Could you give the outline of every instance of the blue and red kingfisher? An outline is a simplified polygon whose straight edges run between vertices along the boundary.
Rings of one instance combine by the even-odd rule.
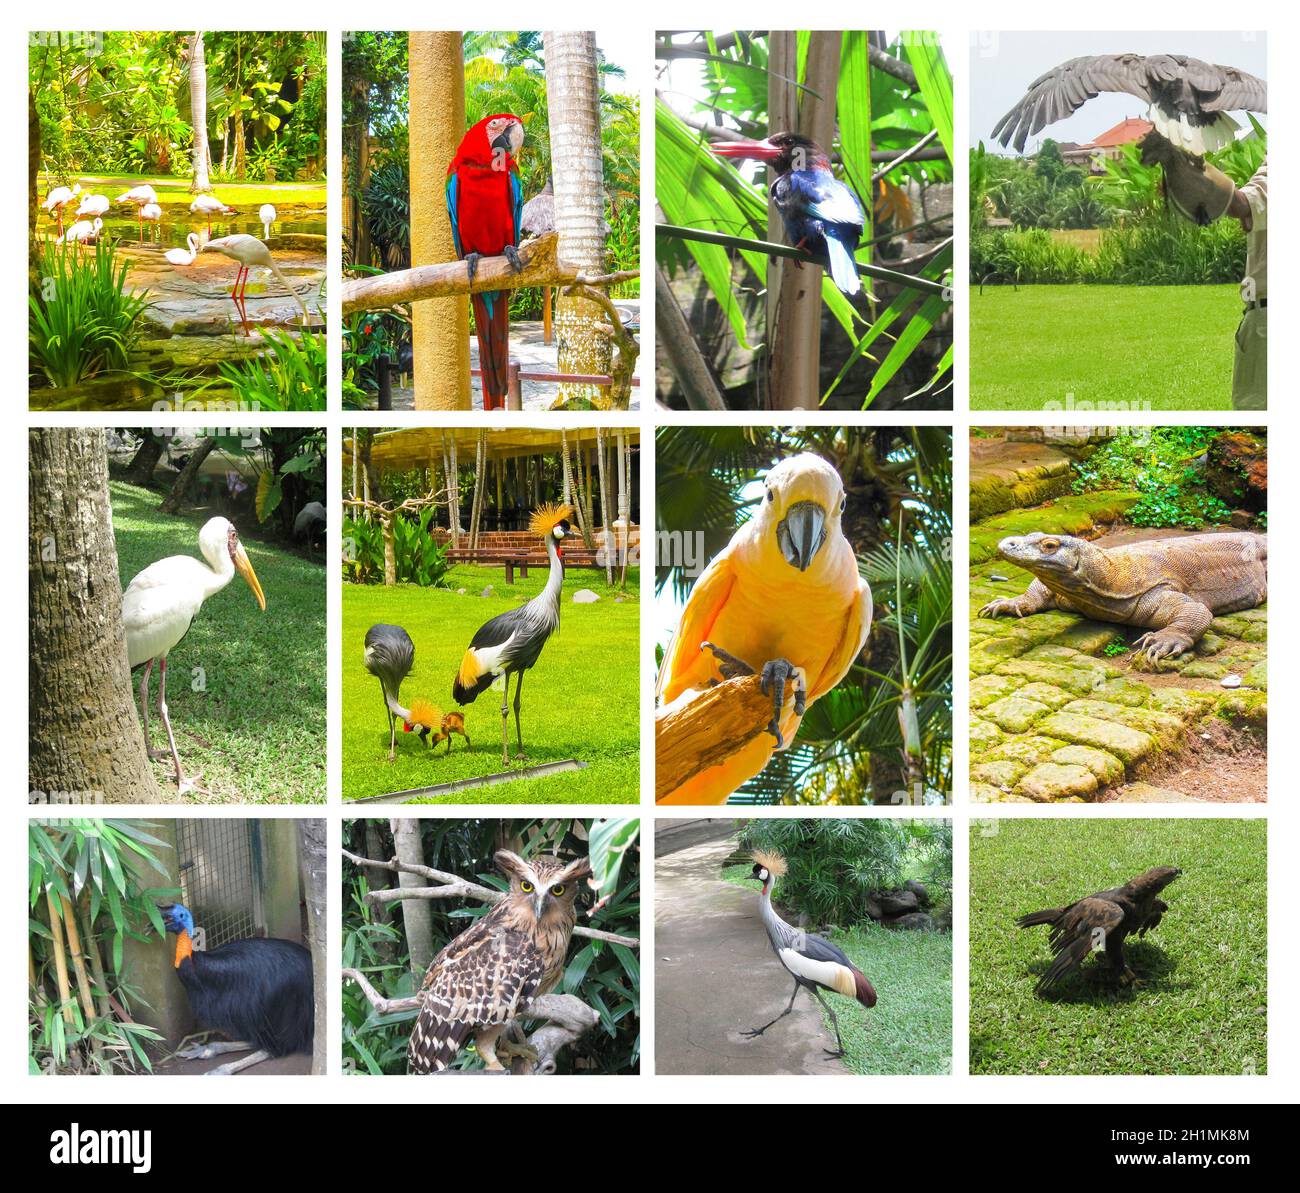
[[[770,194],[782,218],[788,239],[794,247],[807,251],[827,269],[838,288],[846,295],[858,294],[861,286],[854,259],[864,226],[863,210],[852,190],[833,176],[829,157],[816,142],[798,133],[782,132],[757,142],[725,142],[712,145],[712,152],[723,157],[764,161],[771,173]]]

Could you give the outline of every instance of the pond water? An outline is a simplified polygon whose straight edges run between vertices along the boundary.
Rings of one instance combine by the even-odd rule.
[[[235,215],[215,217],[212,222],[211,238],[239,234],[251,235],[265,241],[274,252],[276,238],[297,234],[323,237],[326,233],[326,211],[320,208],[276,204],[278,217],[271,227],[271,237],[266,237],[258,215],[259,205],[239,210]],[[144,241],[159,244],[163,250],[174,247],[185,248],[188,234],[204,235],[207,228],[206,220],[180,207],[167,207],[159,224],[143,224]],[[114,207],[104,219],[104,231],[121,240],[138,241],[137,221],[134,208]]]

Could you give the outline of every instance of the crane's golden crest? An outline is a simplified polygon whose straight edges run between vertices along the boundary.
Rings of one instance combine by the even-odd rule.
[[[436,728],[440,726],[442,721],[442,711],[430,701],[423,699],[417,699],[412,702],[409,711],[408,724]]]
[[[777,853],[761,850],[753,850],[751,854],[753,860],[763,867],[772,875],[777,878],[783,877],[787,872],[788,867],[784,858]]]
[[[567,504],[558,504],[548,503],[535,510],[531,516],[529,526],[530,532],[540,537],[545,537],[561,522],[571,517],[574,512],[573,507]]]

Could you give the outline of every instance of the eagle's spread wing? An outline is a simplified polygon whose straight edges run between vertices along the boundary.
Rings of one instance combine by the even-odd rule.
[[[1022,152],[1028,137],[1072,114],[1086,102],[1103,92],[1128,93],[1150,103],[1162,98],[1177,110],[1191,113],[1241,110],[1267,112],[1267,88],[1263,80],[1235,68],[1215,65],[1181,55],[1123,54],[1076,57],[1041,75],[1031,83],[1024,98],[1002,117],[992,132],[993,138]]]
[[[505,906],[501,905],[453,940],[432,961],[421,988],[421,1006],[408,1045],[408,1070],[412,1073],[426,1073],[447,1068],[476,1028],[508,1022],[534,995],[544,974],[544,963],[534,941],[495,913]]]
[[[1080,900],[1068,907],[1052,926],[1049,937],[1050,947],[1056,955],[1051,965],[1039,980],[1036,988],[1040,991],[1048,989],[1078,967],[1094,948],[1104,948],[1106,935],[1122,926],[1125,912],[1118,904],[1094,895]]]

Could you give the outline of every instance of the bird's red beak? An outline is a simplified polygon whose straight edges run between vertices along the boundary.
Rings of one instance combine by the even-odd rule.
[[[782,150],[768,140],[750,142],[717,142],[710,146],[711,152],[721,157],[766,161],[771,161],[781,157]]]

